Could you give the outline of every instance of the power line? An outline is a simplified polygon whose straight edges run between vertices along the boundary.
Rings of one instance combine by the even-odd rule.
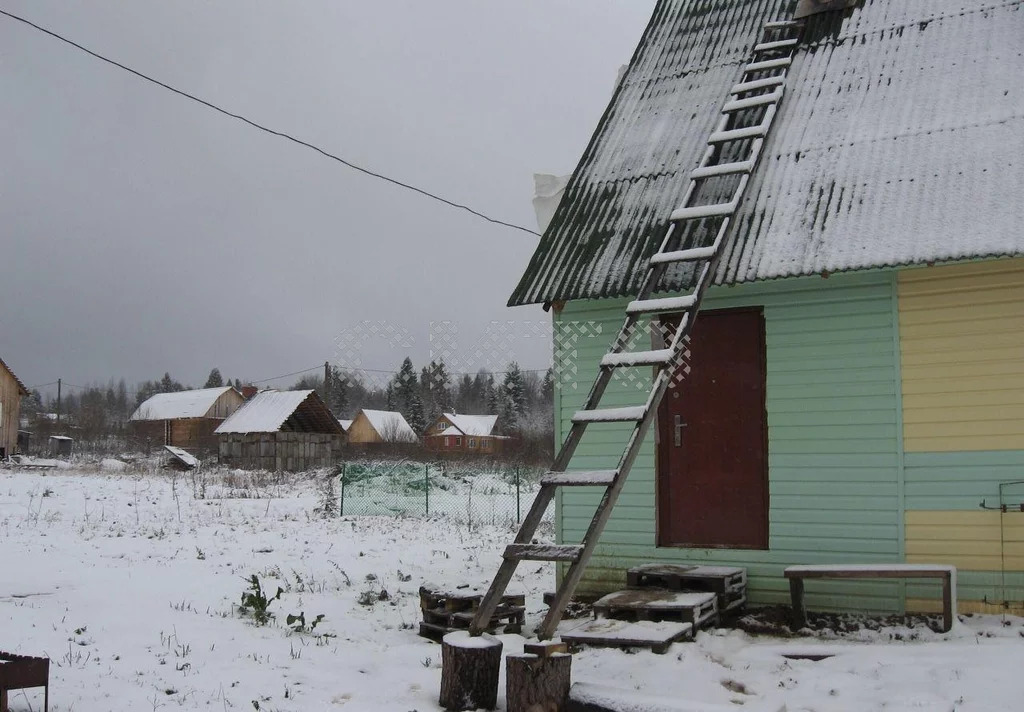
[[[323,365],[318,365],[313,367],[291,373],[285,374],[278,376],[257,380],[249,381],[249,384],[253,385],[288,377],[302,374],[322,369]]]
[[[247,124],[257,129],[300,145],[362,173],[414,192],[454,208],[462,210],[491,223],[522,231],[539,237],[538,232],[522,226],[491,217],[466,205],[445,198],[426,190],[360,166],[315,145],[284,132],[270,128],[242,115],[234,113],[188,92],[181,90],[87,48],[68,38],[3,9],[0,9],[0,13],[61,41],[95,58],[119,68],[142,79],[229,117]]]

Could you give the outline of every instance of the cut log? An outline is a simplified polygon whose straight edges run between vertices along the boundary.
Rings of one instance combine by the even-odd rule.
[[[565,653],[555,653],[547,656],[526,653],[506,656],[506,704],[508,712],[562,712],[566,709],[571,681],[571,668],[572,656]]]
[[[442,641],[442,675],[439,701],[441,706],[450,712],[481,709],[491,710],[496,707],[499,675],[503,644],[496,638],[486,634],[474,637],[469,635],[468,631],[456,631],[445,636]]]

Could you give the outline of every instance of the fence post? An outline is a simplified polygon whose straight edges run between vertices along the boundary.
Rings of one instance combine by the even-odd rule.
[[[517,523],[521,523],[521,498],[520,475],[520,470],[518,465],[516,465],[515,470],[516,498],[517,519]]]
[[[339,516],[344,516],[344,502],[345,498],[346,474],[346,463],[342,463],[341,483],[340,494],[340,503]]]
[[[424,481],[425,489],[424,487],[425,497],[425,516],[429,516],[429,464],[425,462],[424,467]]]

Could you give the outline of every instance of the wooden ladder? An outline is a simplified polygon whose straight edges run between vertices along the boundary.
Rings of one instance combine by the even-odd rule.
[[[541,640],[551,638],[596,546],[657,411],[661,399],[685,357],[689,335],[704,294],[713,277],[730,229],[781,102],[786,77],[798,45],[802,22],[782,21],[765,23],[760,41],[753,47],[753,58],[743,69],[741,80],[731,89],[698,168],[692,171],[682,204],[671,214],[669,227],[657,253],[653,255],[636,299],[627,305],[625,321],[613,345],[600,362],[600,369],[583,408],[572,416],[572,426],[550,470],[541,479],[539,491],[513,543],[504,550],[503,561],[470,626],[471,635],[480,635],[486,628],[520,561],[531,560],[566,562],[570,564],[536,636]],[[535,544],[532,539],[558,487],[597,486],[606,488],[581,544]],[[566,471],[588,425],[597,422],[625,422],[634,424],[616,469],[592,471]],[[658,370],[644,406],[597,408],[616,369],[654,366]],[[680,321],[668,337],[668,347],[644,351],[627,351],[636,334],[639,320],[666,314],[680,314]],[[669,267],[681,263],[690,264],[690,294],[664,298],[651,298]]]

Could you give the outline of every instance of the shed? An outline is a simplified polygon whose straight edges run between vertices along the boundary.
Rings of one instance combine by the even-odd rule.
[[[138,407],[129,419],[130,431],[137,437],[156,443],[196,450],[216,448],[217,440],[213,433],[219,425],[245,402],[241,394],[232,387],[220,387],[154,394]]]
[[[851,9],[810,17],[786,83],[785,98],[750,183],[690,342],[690,373],[667,395],[578,590],[595,595],[623,587],[627,568],[648,562],[717,564],[747,567],[751,602],[780,603],[788,599],[785,565],[828,563],[946,563],[958,567],[960,611],[999,611],[1024,599],[1024,485],[1016,484],[1024,470],[1024,148],[1024,3],[977,0],[864,0]],[[555,423],[562,441],[658,245],[764,21],[788,17],[789,0],[660,0],[633,56],[509,304],[541,303],[553,307],[556,348]],[[808,605],[825,610],[939,611],[939,586],[885,581],[834,581],[809,592]],[[613,469],[630,426],[603,422],[589,429],[569,469]],[[555,504],[558,538],[563,543],[580,542],[601,494],[579,486],[560,492]],[[604,406],[642,404],[651,385],[650,370],[634,368],[611,381]],[[689,274],[670,270],[657,296],[685,295]]]
[[[267,390],[256,394],[216,429],[219,440],[220,462],[229,466],[256,469],[297,471],[329,466],[334,463],[340,454],[344,433],[340,424],[314,390],[280,391]]]
[[[400,412],[365,409],[361,409],[352,421],[347,431],[349,444],[358,445],[369,445],[387,443],[399,443],[410,444],[419,442],[419,438]]]
[[[20,419],[20,413],[21,397],[29,395],[27,388],[0,357],[0,459],[14,454],[18,447],[18,434]]]
[[[49,452],[51,456],[67,457],[71,455],[74,447],[74,439],[68,436],[53,435],[48,437],[49,447]]]
[[[509,438],[498,434],[497,429],[498,415],[474,415],[442,413],[428,429],[424,437],[424,443],[428,449],[446,453],[461,453],[487,455],[498,453]]]

